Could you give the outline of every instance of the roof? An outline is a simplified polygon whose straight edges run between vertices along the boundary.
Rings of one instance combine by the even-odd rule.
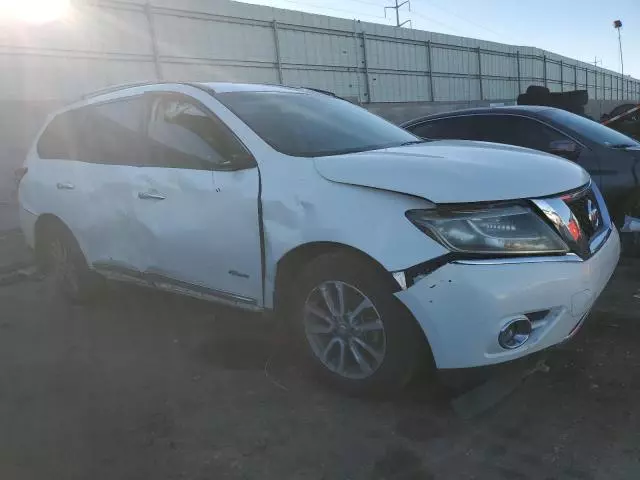
[[[249,92],[300,92],[299,88],[276,85],[261,84],[241,83],[219,82],[200,82],[200,84],[212,89],[217,93],[236,92],[240,91]]]
[[[312,88],[306,89],[303,87],[288,87],[279,85],[259,84],[242,83],[220,82],[182,82],[178,81],[174,82],[170,81],[143,81],[137,82],[113,85],[86,94],[81,97],[84,100],[136,89],[141,89],[167,84],[179,84],[199,86],[211,89],[216,93],[237,92],[278,92],[301,93],[305,92],[305,90],[318,92],[330,95],[334,93],[327,92]]]
[[[516,113],[534,116],[534,114],[548,110],[552,108],[547,106],[539,106],[517,105],[515,106],[493,107],[483,107],[463,109],[438,113],[417,118],[404,123],[400,126],[408,126],[418,121],[428,120],[440,118],[472,114],[503,113]]]

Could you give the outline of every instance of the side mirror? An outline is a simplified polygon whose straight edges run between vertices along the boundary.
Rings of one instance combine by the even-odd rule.
[[[581,150],[579,145],[575,142],[571,140],[558,140],[552,141],[549,145],[548,152],[568,159],[573,160],[577,159],[579,155]]]

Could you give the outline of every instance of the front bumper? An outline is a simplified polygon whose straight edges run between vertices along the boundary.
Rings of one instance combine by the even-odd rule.
[[[609,237],[596,254],[584,261],[575,256],[555,257],[534,257],[504,260],[482,260],[452,263],[443,266],[410,287],[394,294],[412,313],[422,328],[429,342],[437,368],[444,369],[476,367],[510,361],[555,345],[569,338],[577,329],[608,282],[618,262],[620,251],[620,243],[617,231],[613,229]],[[523,314],[535,319],[533,333],[525,345],[513,350],[506,350],[499,346],[497,339],[501,328],[512,319]]]

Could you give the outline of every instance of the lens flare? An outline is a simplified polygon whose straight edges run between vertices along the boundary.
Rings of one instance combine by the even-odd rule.
[[[39,24],[50,22],[63,18],[68,14],[70,7],[70,0],[0,0],[0,20],[7,20],[22,21],[30,23]]]

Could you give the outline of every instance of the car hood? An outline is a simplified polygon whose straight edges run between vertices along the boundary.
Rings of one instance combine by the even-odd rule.
[[[524,148],[483,142],[461,141],[434,141],[428,143],[341,155],[315,158],[315,166],[320,175],[331,181],[380,189],[418,196],[436,203],[458,203],[507,200],[548,196],[578,188],[589,181],[589,174],[574,163],[552,155]]]

